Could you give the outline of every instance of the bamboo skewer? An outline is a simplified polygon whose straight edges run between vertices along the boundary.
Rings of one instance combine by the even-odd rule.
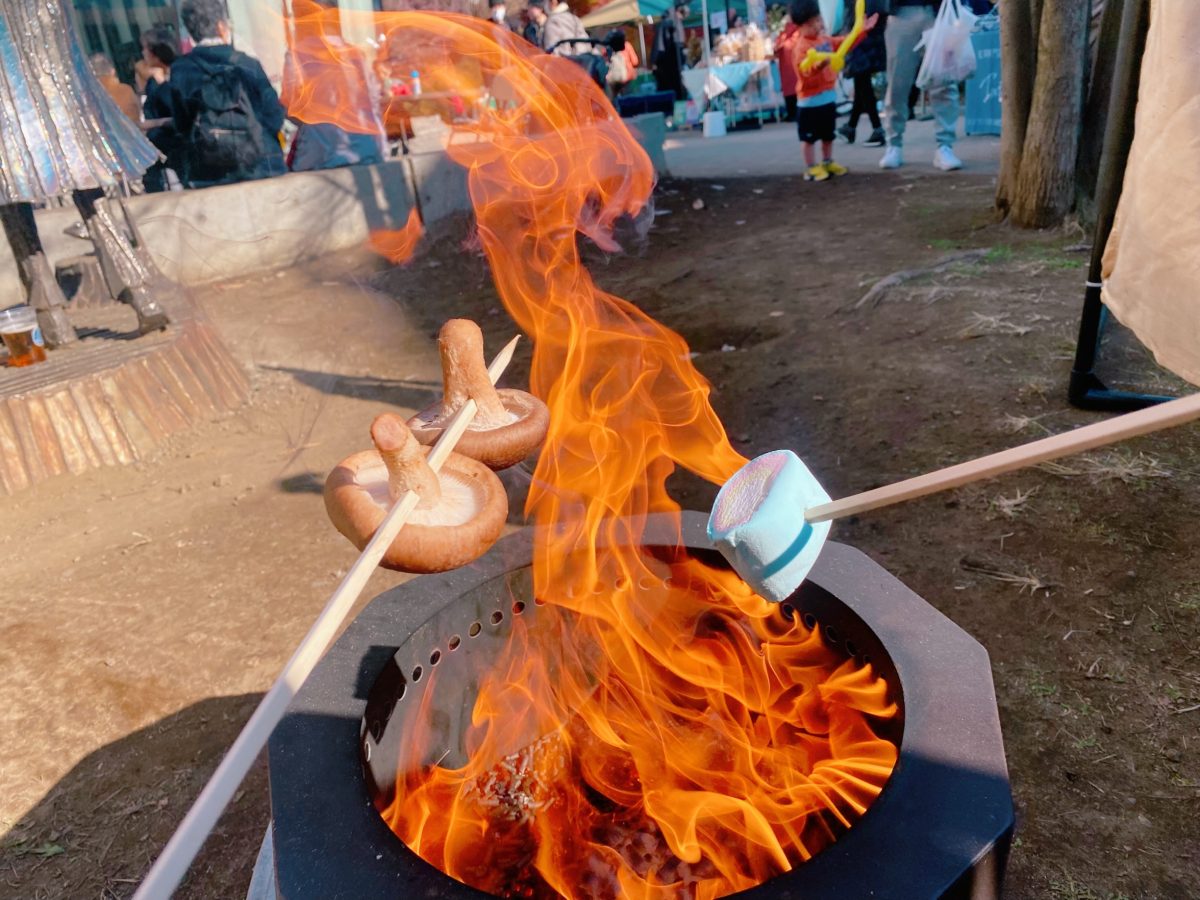
[[[949,467],[941,470],[809,508],[803,516],[810,523],[823,522],[880,508],[992,477],[1051,460],[1200,419],[1200,393],[1145,409]]]
[[[408,490],[389,511],[366,547],[347,573],[231,747],[134,895],[134,900],[165,900],[175,891],[214,826],[306,678],[311,673],[385,553],[419,502],[417,493]],[[471,398],[453,418],[429,452],[427,463],[437,473],[475,416],[478,406]],[[512,359],[519,336],[505,345],[488,368],[489,379],[495,384]]]

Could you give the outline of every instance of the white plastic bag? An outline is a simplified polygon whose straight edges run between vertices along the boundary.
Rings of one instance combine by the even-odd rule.
[[[964,8],[959,0],[943,0],[933,27],[926,30],[915,49],[925,49],[924,57],[916,79],[916,86],[923,89],[935,84],[959,82],[972,76],[977,65],[971,35],[976,17],[969,9]]]

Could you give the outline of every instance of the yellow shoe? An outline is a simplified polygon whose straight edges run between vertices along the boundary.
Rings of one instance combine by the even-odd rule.
[[[829,176],[839,177],[848,173],[848,169],[845,167],[831,160],[823,163],[823,167]]]
[[[821,164],[817,164],[807,169],[803,176],[805,181],[823,181],[829,178],[830,174],[825,165]]]

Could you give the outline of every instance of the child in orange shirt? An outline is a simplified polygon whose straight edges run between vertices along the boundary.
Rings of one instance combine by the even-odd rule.
[[[817,0],[792,0],[789,11],[791,20],[799,29],[797,38],[792,47],[792,56],[797,67],[797,124],[806,167],[805,180],[820,181],[845,174],[847,169],[833,161],[832,154],[836,122],[836,74],[826,60],[808,68],[804,60],[811,48],[821,52],[833,52],[843,43],[843,38],[829,36],[826,31]],[[873,15],[864,22],[863,37],[875,24],[879,16]],[[819,140],[822,145],[822,163],[816,163],[815,146]]]

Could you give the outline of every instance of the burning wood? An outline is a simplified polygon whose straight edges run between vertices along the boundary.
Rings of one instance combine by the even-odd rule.
[[[430,862],[469,885],[503,896],[615,897],[642,893],[708,898],[751,886],[795,866],[838,837],[870,803],[895,763],[896,746],[876,734],[876,722],[896,714],[885,684],[871,669],[832,651],[815,631],[777,615],[756,619],[703,594],[693,595],[688,563],[679,561],[636,595],[681,634],[678,651],[725,671],[726,684],[705,691],[703,676],[689,678],[638,652],[614,667],[613,648],[602,644],[619,634],[554,605],[540,608],[535,627],[517,623],[507,648],[481,682],[467,739],[470,759],[462,768],[425,767],[400,773],[395,795],[380,799],[381,813],[392,829]],[[458,701],[430,684],[421,711],[401,739],[417,758],[437,758],[442,733],[421,730],[444,715],[437,707]],[[618,605],[632,594],[616,591],[607,599]]]

